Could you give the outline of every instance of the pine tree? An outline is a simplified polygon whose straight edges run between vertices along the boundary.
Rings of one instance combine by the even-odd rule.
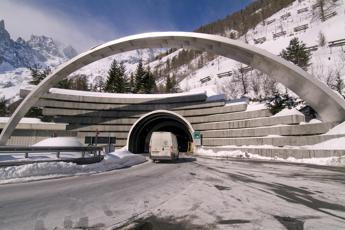
[[[336,75],[334,87],[333,86],[334,90],[335,90],[341,95],[344,97],[345,97],[344,92],[343,92],[345,88],[345,84],[343,79],[341,78],[340,73],[341,72],[337,72]]]
[[[306,45],[302,42],[299,41],[298,38],[292,38],[294,39],[290,40],[289,46],[285,49],[284,48],[280,54],[281,57],[295,64],[305,70],[307,70],[308,66],[310,65],[309,61],[310,61],[311,56],[310,52],[306,49]]]
[[[134,89],[133,93],[143,93],[144,91],[144,80],[143,80],[147,74],[143,66],[142,59],[140,59],[138,64],[136,70],[134,77],[135,78]]]
[[[155,78],[153,74],[150,69],[150,67],[148,67],[144,76],[142,80],[143,82],[143,92],[148,94],[153,93],[156,91],[156,87]]]
[[[178,90],[178,86],[175,75],[172,75],[171,79],[169,75],[167,77],[166,83],[165,92],[170,93],[177,93],[179,89]]]
[[[134,79],[134,77],[133,73],[131,73],[129,83],[129,88],[128,92],[132,92],[133,94],[135,85]]]
[[[118,64],[116,60],[115,59],[112,63],[110,68],[108,72],[108,76],[105,85],[105,89],[103,89],[107,92],[118,93],[124,93],[126,90],[126,83],[125,68],[123,64],[123,63]]]
[[[41,70],[42,67],[40,65],[36,64],[29,68],[31,72],[32,79],[33,80],[29,82],[30,84],[37,85],[45,78],[51,73],[51,69],[48,67],[44,68],[46,69]]]
[[[4,98],[6,97],[2,97],[1,99],[0,97],[0,116],[5,116],[9,115],[8,112],[9,114],[7,103],[8,101]]]
[[[166,93],[170,93],[173,86],[172,87],[172,82],[169,75],[167,75],[166,83],[165,90]]]

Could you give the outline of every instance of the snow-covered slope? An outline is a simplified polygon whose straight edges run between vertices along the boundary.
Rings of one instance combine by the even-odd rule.
[[[345,0],[330,1],[326,1],[325,11],[325,15],[336,14],[325,21],[320,20],[320,11],[319,7],[314,7],[318,0],[296,0],[292,4],[266,19],[264,23],[260,23],[254,28],[249,30],[246,35],[241,37],[240,40],[244,41],[246,37],[248,43],[278,55],[284,49],[289,45],[289,41],[294,37],[298,38],[302,41],[309,47],[316,46],[316,50],[312,51],[311,65],[308,71],[325,82],[330,74],[334,74],[338,71],[344,80],[345,76],[344,65],[345,61],[345,46],[335,47],[328,47],[327,42],[345,38]],[[201,68],[191,72],[180,84],[181,88],[186,91],[203,88],[211,93],[227,93],[229,97],[240,97],[242,92],[225,92],[228,84],[231,89],[230,77],[218,78],[217,74],[229,71],[236,71],[244,66],[232,60],[222,57],[218,57],[214,60],[207,63]],[[326,45],[322,47],[319,44],[319,33],[324,34],[326,41]],[[296,27],[305,25],[307,28],[296,32]],[[203,83],[200,80],[210,75],[210,80]],[[254,41],[262,38],[266,40],[262,44]],[[252,92],[248,92],[249,96],[258,96]],[[257,78],[255,71],[251,71],[248,75],[256,75]],[[280,32],[285,35],[277,36]]]

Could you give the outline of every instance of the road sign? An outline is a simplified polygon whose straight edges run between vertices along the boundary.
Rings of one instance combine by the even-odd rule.
[[[195,146],[201,146],[202,144],[202,135],[200,131],[194,131],[193,136],[193,138]]]

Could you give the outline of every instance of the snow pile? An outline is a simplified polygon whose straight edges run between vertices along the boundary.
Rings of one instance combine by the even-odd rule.
[[[244,158],[251,159],[268,160],[286,162],[300,163],[313,164],[319,165],[336,166],[345,166],[345,156],[337,157],[312,158],[309,158],[297,159],[293,157],[290,157],[286,159],[281,158],[277,157],[267,157],[256,154],[253,154],[245,152],[239,150],[227,151],[220,151],[216,152],[210,149],[205,150],[207,149],[198,148],[195,153],[195,155],[200,156],[208,157],[223,158]],[[345,139],[342,140],[345,141]]]
[[[300,112],[296,109],[294,108],[290,109],[286,108],[282,110],[273,116],[274,117],[284,116],[295,115],[299,115],[304,116],[303,113]]]
[[[269,160],[273,158],[271,158],[249,153],[238,150],[228,151],[218,151],[216,152],[210,149],[208,149],[198,148],[195,153],[196,155],[203,156],[211,157],[230,158],[245,158],[262,159]]]
[[[58,162],[54,162],[36,163],[18,166],[12,166],[8,167],[0,168],[0,184],[28,181],[50,178],[64,177],[69,176],[75,175],[90,174],[98,173],[128,167],[142,163],[146,161],[145,157],[137,154],[133,154],[129,152],[124,148],[121,149],[106,155],[103,161],[97,163],[86,165],[78,165],[74,163]]]
[[[206,91],[198,89],[192,92],[177,93],[157,94],[141,94],[119,93],[107,93],[97,92],[83,91],[66,89],[52,88],[49,91],[50,93],[59,94],[71,95],[78,96],[101,97],[99,98],[151,98],[156,99],[177,97],[192,96],[200,94],[206,94]]]
[[[345,148],[345,137],[339,137],[341,138],[336,138],[319,143],[314,145],[306,146],[304,146],[308,148],[309,149],[332,149],[337,150],[335,149],[344,150]]]
[[[44,122],[42,121],[38,118],[31,118],[25,117],[21,119],[19,123],[22,124],[22,123],[29,124],[55,124],[57,123],[51,122]],[[0,123],[7,123],[9,121],[10,117],[0,117]],[[61,124],[63,123],[58,123]]]
[[[249,104],[248,104],[246,112],[247,111],[251,111],[262,110],[267,109],[267,107],[265,103],[251,103]]]
[[[345,122],[342,123],[336,126],[327,132],[326,134],[332,135],[341,134],[345,134]]]
[[[50,147],[55,146],[65,146],[72,147],[70,146],[77,147],[81,147],[84,145],[75,137],[55,137],[51,138],[48,138],[37,143],[32,146],[46,146]]]

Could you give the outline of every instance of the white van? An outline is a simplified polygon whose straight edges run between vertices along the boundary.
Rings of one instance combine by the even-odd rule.
[[[153,160],[175,160],[179,158],[178,143],[176,137],[173,133],[169,132],[153,132],[151,136],[149,148],[150,158]]]

